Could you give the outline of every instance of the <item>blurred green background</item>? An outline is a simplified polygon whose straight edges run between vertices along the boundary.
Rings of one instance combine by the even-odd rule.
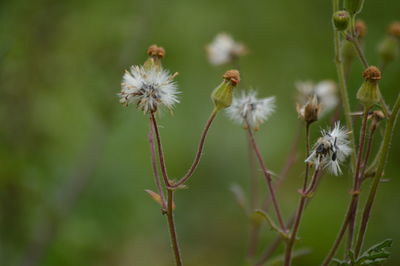
[[[276,95],[278,110],[257,135],[268,165],[275,172],[280,172],[298,124],[294,101],[295,96],[294,81],[308,79],[317,80],[337,78],[334,66],[330,1],[258,1],[119,0],[57,1],[51,0],[15,1],[0,2],[0,82],[1,87],[0,108],[0,265],[85,265],[172,265],[166,222],[158,207],[143,190],[154,189],[147,139],[148,118],[132,106],[125,108],[119,104],[117,96],[123,71],[133,64],[141,64],[146,58],[145,51],[150,44],[157,43],[167,49],[164,66],[181,74],[177,78],[182,96],[173,116],[166,112],[161,116],[160,123],[170,175],[180,177],[191,163],[200,133],[212,107],[209,96],[213,88],[220,82],[222,73],[232,66],[214,67],[207,62],[205,47],[218,32],[225,31],[246,44],[251,51],[241,62],[244,86],[258,88],[260,96]],[[187,265],[245,265],[248,236],[248,221],[229,190],[231,183],[238,183],[247,190],[249,173],[245,132],[221,114],[211,129],[200,167],[189,183],[189,189],[176,193],[176,221],[184,259]],[[295,265],[318,265],[328,250],[342,221],[349,198],[351,180],[348,174],[337,177],[327,175],[305,214],[297,247],[310,247],[313,253],[296,260]],[[400,181],[398,177],[400,149],[399,132],[397,127],[386,174],[392,181],[381,185],[367,235],[367,246],[387,238],[393,238],[392,258],[388,265],[400,265],[399,195]],[[367,1],[361,16],[369,26],[365,42],[366,54],[372,64],[379,62],[376,52],[377,43],[385,36],[387,24],[399,19],[400,2],[395,0]],[[300,159],[278,193],[285,217],[289,217],[297,205],[303,167]],[[395,61],[384,74],[380,88],[391,105],[400,88],[400,61]],[[348,84],[353,108],[357,109],[355,94],[361,82],[361,65],[357,61]],[[275,235],[264,225],[259,253]],[[324,119],[314,126],[313,139],[317,137],[318,129],[330,123]]]

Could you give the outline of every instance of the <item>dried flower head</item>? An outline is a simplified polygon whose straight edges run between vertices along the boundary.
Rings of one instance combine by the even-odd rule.
[[[160,47],[155,44],[152,45],[148,47],[147,53],[149,56],[156,57],[160,58],[160,59],[164,57],[165,55],[165,49],[162,47]]]
[[[363,76],[365,80],[376,81],[380,80],[381,78],[381,74],[380,70],[376,67],[374,66],[370,66],[363,72]]]
[[[241,97],[234,97],[232,105],[227,109],[227,113],[232,120],[246,127],[248,125],[253,128],[256,129],[269,118],[270,115],[274,112],[275,108],[275,97],[271,97],[259,99],[257,97],[257,92],[253,91],[243,92],[242,93]]]
[[[311,153],[309,157],[304,161],[313,164],[317,168],[321,169],[328,168],[329,171],[335,175],[340,175],[342,172],[340,166],[340,164],[344,162],[347,156],[350,154],[351,150],[349,143],[348,136],[349,132],[345,128],[340,126],[340,122],[337,120],[333,129],[327,131],[322,129],[321,136],[315,144]]]
[[[211,64],[216,65],[222,65],[230,62],[234,59],[245,54],[246,53],[246,49],[244,45],[235,41],[229,34],[223,33],[219,33],[214,39],[206,48],[208,55],[209,60]]]
[[[321,108],[316,95],[314,93],[314,96],[307,101],[302,107],[298,103],[296,107],[299,117],[300,118],[309,124],[310,124],[318,120]]]
[[[118,94],[120,98],[120,102],[126,106],[134,102],[137,102],[137,107],[147,113],[154,112],[158,110],[159,105],[163,105],[170,109],[172,108],[174,104],[179,102],[177,98],[178,93],[174,78],[177,74],[171,75],[167,70],[154,66],[147,68],[140,66],[132,66],[130,70],[125,72],[121,86],[121,92]]]
[[[319,115],[322,116],[336,107],[339,101],[336,83],[327,79],[316,84],[310,81],[301,81],[294,83],[299,93],[297,101],[297,109],[301,118],[302,116],[302,112],[301,110],[305,111],[305,106],[316,96],[320,108]]]

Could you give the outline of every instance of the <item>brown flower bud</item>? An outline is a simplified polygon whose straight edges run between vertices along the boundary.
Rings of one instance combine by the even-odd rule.
[[[223,76],[224,79],[231,82],[232,85],[235,86],[240,82],[240,74],[238,70],[227,70]]]
[[[381,74],[380,70],[376,67],[374,66],[370,66],[363,72],[363,76],[365,80],[367,80],[376,81],[381,79]]]
[[[147,53],[148,55],[154,57],[158,57],[160,59],[164,57],[165,55],[165,49],[162,47],[160,47],[155,44],[153,44],[148,48]]]

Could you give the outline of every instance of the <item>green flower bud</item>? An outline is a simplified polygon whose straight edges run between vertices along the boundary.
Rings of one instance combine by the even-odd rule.
[[[385,65],[391,62],[397,57],[399,56],[399,43],[397,39],[392,36],[388,36],[379,44],[378,49],[379,55],[381,59],[383,64]]]
[[[332,18],[333,24],[336,30],[339,31],[343,31],[347,29],[349,24],[350,18],[350,16],[348,12],[344,10],[342,10],[334,13]]]
[[[375,104],[379,102],[381,96],[378,83],[381,78],[381,74],[380,70],[376,67],[374,66],[370,66],[363,72],[363,76],[365,80],[362,84],[357,93],[357,99],[359,99],[361,103],[368,107],[370,107]]]
[[[211,95],[211,98],[214,103],[216,110],[219,111],[230,106],[232,102],[233,94],[233,89],[240,81],[240,75],[239,71],[235,70],[229,70],[223,75],[224,81],[216,88],[214,90]]]
[[[344,6],[347,11],[352,15],[354,15],[360,13],[362,9],[364,4],[364,0],[345,0],[344,2]]]

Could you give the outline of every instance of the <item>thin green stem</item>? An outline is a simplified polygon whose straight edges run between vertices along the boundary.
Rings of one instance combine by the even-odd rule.
[[[357,257],[360,253],[363,243],[371,211],[376,195],[379,184],[382,177],[386,162],[388,157],[390,146],[391,141],[394,133],[394,130],[400,107],[400,93],[393,107],[392,113],[388,120],[386,124],[382,151],[378,166],[368,197],[367,201],[364,208],[362,219],[358,235],[355,251]]]
[[[168,205],[167,214],[167,219],[169,228],[171,243],[173,251],[175,257],[175,261],[177,266],[181,266],[183,265],[181,257],[180,250],[177,238],[177,234],[176,232],[173,214],[173,195],[174,191],[170,189],[168,189],[167,194]]]
[[[259,164],[261,168],[267,182],[270,193],[271,199],[282,231],[286,232],[286,226],[282,217],[281,213],[276,197],[276,193],[272,183],[272,179],[270,174],[265,165],[263,157],[259,149],[257,144],[252,130],[248,123],[247,124],[247,130],[251,143],[252,147],[259,162]]]

